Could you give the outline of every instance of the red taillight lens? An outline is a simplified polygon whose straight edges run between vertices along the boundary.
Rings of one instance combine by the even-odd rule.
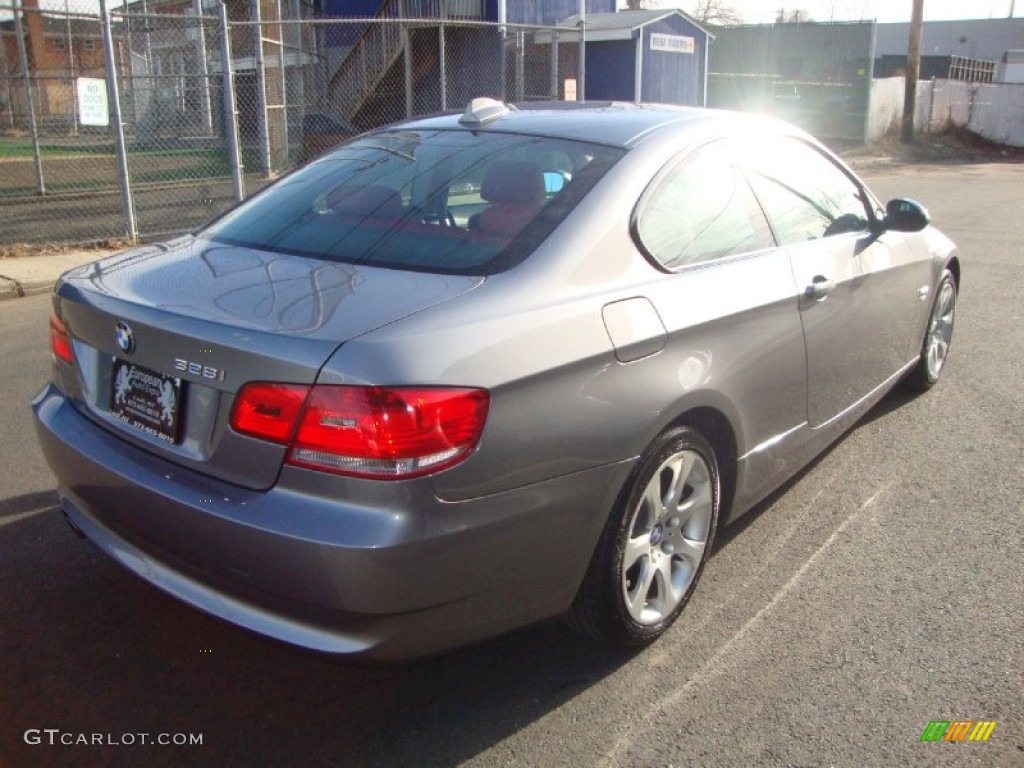
[[[287,463],[303,467],[364,477],[400,479],[423,475],[453,466],[466,457],[480,439],[490,399],[484,390],[453,388],[396,388],[296,385],[256,382],[245,385],[237,395],[230,421],[232,428],[243,434],[281,444],[290,444]]]
[[[72,361],[72,350],[70,337],[64,324],[55,312],[51,312],[49,324],[50,328],[50,342],[51,350],[57,359],[70,364]]]
[[[387,478],[407,478],[434,472],[458,463],[475,447],[483,428],[489,401],[488,393],[475,389],[437,388],[397,388],[317,386],[312,391],[288,457],[288,463],[311,468],[366,477]]]
[[[246,384],[239,392],[231,415],[231,426],[240,433],[277,443],[288,443],[292,436],[302,407],[310,390],[309,386],[258,382]]]

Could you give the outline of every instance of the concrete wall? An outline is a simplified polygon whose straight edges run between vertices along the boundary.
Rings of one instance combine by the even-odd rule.
[[[872,83],[869,106],[866,143],[876,142],[889,132],[895,129],[900,125],[904,103],[905,81],[904,77],[891,77],[893,78],[875,79]]]
[[[991,141],[1015,147],[1024,147],[1024,84],[975,84],[956,81],[937,80],[918,83],[915,125],[919,132],[939,132],[950,127],[965,128]],[[898,129],[902,118],[905,82],[903,77],[874,80],[871,92],[867,142],[877,141],[889,131]]]
[[[960,100],[969,104],[969,113],[966,128],[988,139],[1001,144],[1018,147],[1024,147],[1024,84],[993,84],[968,87],[970,92],[967,98]]]

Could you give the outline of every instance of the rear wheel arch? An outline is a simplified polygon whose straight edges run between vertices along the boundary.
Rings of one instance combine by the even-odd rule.
[[[735,432],[729,419],[721,410],[712,407],[702,406],[685,411],[669,424],[668,428],[687,426],[694,428],[702,434],[714,448],[718,464],[721,488],[719,524],[728,519],[734,495],[737,470],[737,441]]]

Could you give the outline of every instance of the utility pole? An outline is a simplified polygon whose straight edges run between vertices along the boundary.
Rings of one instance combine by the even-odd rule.
[[[912,0],[913,5],[908,44],[908,52],[905,91],[904,109],[901,130],[901,141],[906,144],[912,144],[914,140],[914,127],[916,108],[916,94],[920,71],[920,53],[923,23],[923,10],[924,0]]]
[[[579,0],[579,18],[580,40],[578,52],[578,68],[577,101],[586,101],[586,0]]]

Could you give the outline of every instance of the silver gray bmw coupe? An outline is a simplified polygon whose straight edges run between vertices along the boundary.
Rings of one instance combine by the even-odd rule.
[[[770,119],[706,110],[620,104],[509,106],[476,98],[463,114],[420,119],[358,136],[288,175],[191,236],[136,249],[66,274],[55,289],[51,322],[52,379],[33,402],[39,437],[70,523],[132,572],[190,605],[266,636],[336,654],[395,660],[434,653],[558,615],[595,637],[628,647],[648,644],[667,630],[686,606],[717,533],[794,474],[899,382],[924,390],[939,380],[950,347],[961,267],[958,252],[915,201],[897,199],[883,206],[849,169],[809,135]]]

